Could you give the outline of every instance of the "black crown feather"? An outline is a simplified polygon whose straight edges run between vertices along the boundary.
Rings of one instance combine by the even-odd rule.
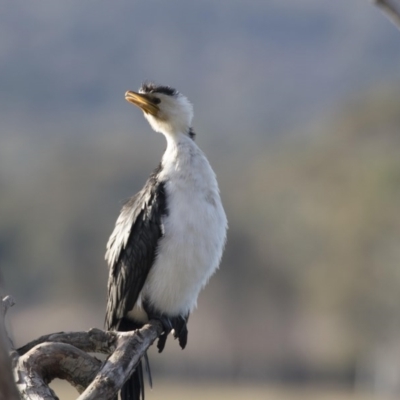
[[[161,93],[169,96],[173,96],[177,94],[177,90],[169,86],[157,85],[155,83],[151,82],[147,82],[143,83],[140,89],[140,92],[145,93]]]

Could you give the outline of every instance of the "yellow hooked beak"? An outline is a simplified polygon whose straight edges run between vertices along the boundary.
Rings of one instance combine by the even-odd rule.
[[[129,102],[135,105],[141,109],[146,113],[156,116],[159,110],[159,108],[152,98],[148,95],[146,94],[142,94],[135,92],[131,91],[127,91],[125,94],[125,99]]]

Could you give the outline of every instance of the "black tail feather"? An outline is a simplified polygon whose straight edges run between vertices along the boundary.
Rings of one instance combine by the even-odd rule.
[[[129,379],[125,383],[121,390],[121,400],[145,400],[144,385],[142,361],[140,361],[135,370]]]
[[[148,376],[150,387],[152,387],[152,377],[148,357],[146,352],[142,360],[140,360],[130,378],[126,381],[121,390],[121,400],[145,400],[144,385],[143,362],[145,362],[145,368]],[[185,316],[186,317],[180,316],[173,318],[155,316],[155,318],[161,320],[165,330],[159,338],[157,345],[159,352],[162,352],[166,342],[168,335],[173,328],[174,330],[174,337],[179,340],[180,347],[183,349],[186,347],[188,334],[187,323],[189,315]],[[122,319],[118,327],[118,331],[131,331],[142,327],[133,321],[126,319]]]
[[[140,360],[130,378],[126,381],[121,390],[121,400],[145,400],[144,378],[143,369],[143,364],[142,360]],[[118,328],[118,331],[131,331],[140,328],[143,325],[139,325],[132,321],[127,319],[122,319]],[[152,387],[152,379],[148,357],[146,352],[144,356],[145,365],[148,376],[150,387]]]
[[[154,387],[153,386],[152,376],[150,366],[149,360],[147,352],[145,352],[144,359],[145,363],[145,367],[148,378],[150,388]]]

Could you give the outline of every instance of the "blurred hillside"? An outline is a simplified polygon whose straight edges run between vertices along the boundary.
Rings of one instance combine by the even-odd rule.
[[[200,346],[189,351],[184,360],[171,350],[170,357],[159,360],[160,368],[168,362],[181,371],[197,371],[262,378],[307,379],[311,373],[316,379],[339,375],[348,379],[357,372],[357,364],[383,347],[399,350],[400,258],[399,246],[400,146],[400,93],[385,86],[365,93],[360,99],[347,102],[334,114],[320,121],[310,131],[276,140],[244,164],[221,162],[218,172],[223,196],[230,222],[229,240],[222,267],[200,300],[200,309],[191,321],[192,341]],[[77,147],[70,142],[54,148],[50,156],[44,158],[35,182],[2,179],[1,227],[3,271],[9,288],[22,302],[19,307],[28,309],[15,324],[16,335],[24,340],[63,316],[52,317],[58,307],[66,312],[68,324],[78,327],[101,326],[105,295],[106,270],[103,259],[104,246],[118,212],[120,201],[141,185],[155,160],[140,160],[141,151],[132,137],[132,146],[104,145],[97,142],[84,143]],[[25,333],[19,331],[28,317],[40,325]],[[38,310],[28,308],[28,303],[47,302],[49,298],[54,304]],[[221,360],[207,366],[217,347]],[[209,327],[210,335],[204,336],[204,324]],[[250,329],[252,338],[250,342],[246,339]],[[98,317],[86,315],[85,309]],[[71,329],[66,322],[62,329]]]
[[[54,6],[43,0],[30,4],[18,0],[3,7],[0,17],[0,268],[6,292],[14,295],[18,303],[10,316],[18,344],[50,331],[82,329],[103,325],[107,272],[103,258],[106,243],[122,203],[142,186],[151,170],[157,165],[164,147],[163,138],[151,131],[138,111],[123,101],[124,90],[136,88],[145,77],[176,86],[194,102],[196,139],[216,169],[230,224],[228,243],[221,269],[200,297],[199,306],[190,323],[190,344],[183,354],[171,340],[164,355],[151,357],[156,370],[173,375],[292,381],[333,380],[398,392],[400,384],[399,252],[400,132],[400,34],[365,0],[325,2],[315,0],[213,2],[192,3],[176,1],[94,3],[72,1]]]
[[[182,0],[145,2],[117,0],[111,3],[72,0],[67,3],[52,3],[42,0],[33,3],[17,0],[0,6],[0,72],[0,113],[3,132],[23,134],[40,140],[65,136],[107,135],[111,132],[128,132],[132,122],[130,109],[124,102],[122,94],[128,89],[137,88],[144,79],[152,79],[181,89],[196,104],[196,127],[218,133],[218,137],[207,135],[207,141],[213,144],[223,141],[231,148],[244,141],[266,136],[308,121],[312,117],[351,93],[369,86],[372,81],[399,78],[400,46],[397,32],[371,4],[364,0],[339,0],[322,2],[318,0],[276,0],[265,2],[254,0],[189,2]],[[144,127],[146,123],[138,121],[135,126]],[[245,139],[240,132],[247,132]]]
[[[265,317],[264,338],[275,337],[281,346],[270,340],[263,344],[273,353],[278,352],[280,361],[297,360],[319,370],[337,366],[355,368],[359,359],[381,347],[392,346],[398,354],[400,322],[399,316],[400,254],[398,243],[400,236],[399,212],[400,180],[399,92],[385,87],[364,94],[360,99],[346,103],[336,114],[316,125],[312,134],[284,140],[271,146],[246,169],[236,175],[229,188],[234,203],[229,202],[233,230],[230,242],[238,253],[244,237],[246,245],[237,273],[242,276],[237,280],[237,291],[243,283],[243,265],[251,266],[254,273],[246,277],[252,289],[247,295],[247,306],[263,304]],[[255,318],[252,322],[260,324],[259,313],[245,314],[246,318]],[[228,258],[229,268],[239,259],[235,254]],[[254,356],[260,342],[255,340]]]

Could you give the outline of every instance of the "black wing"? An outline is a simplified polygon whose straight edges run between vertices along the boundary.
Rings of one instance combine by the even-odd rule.
[[[110,237],[107,246],[106,259],[109,266],[108,297],[105,324],[107,329],[118,329],[119,322],[134,306],[142,289],[150,269],[155,259],[158,242],[162,235],[162,217],[167,213],[164,184],[157,179],[161,169],[160,165],[152,174],[141,191],[134,196],[124,205],[118,218],[113,232]]]

